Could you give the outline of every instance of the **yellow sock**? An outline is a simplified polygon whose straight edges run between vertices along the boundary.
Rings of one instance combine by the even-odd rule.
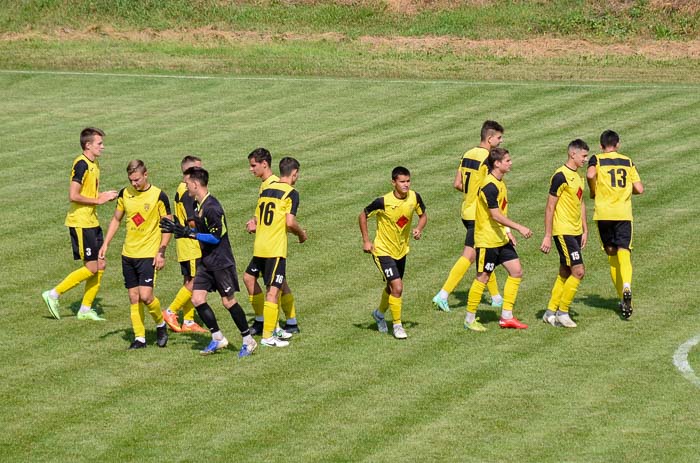
[[[160,325],[164,321],[161,309],[161,305],[159,299],[156,296],[150,304],[145,304],[154,321],[156,325]]]
[[[517,297],[519,286],[521,282],[522,278],[515,278],[508,275],[506,282],[504,286],[503,301],[503,310],[507,310],[512,311],[515,302]]]
[[[490,276],[486,286],[489,292],[492,297],[499,294],[498,284],[497,281],[495,271],[490,274]]]
[[[264,294],[262,292],[253,295],[249,295],[249,301],[254,311],[256,317],[260,317],[264,316],[264,310],[265,298]]]
[[[610,267],[611,278],[616,289],[619,298],[622,299],[622,289],[623,285],[621,273],[620,269],[620,265],[617,254],[613,256],[608,256]]]
[[[561,302],[559,306],[559,310],[563,312],[568,312],[570,306],[573,301],[581,280],[577,279],[572,275],[566,280],[561,297]]]
[[[136,304],[130,304],[130,316],[135,337],[139,338],[145,338],[145,327],[144,323],[145,317],[143,306],[140,302]]]
[[[547,306],[547,310],[555,311],[559,308],[565,283],[567,280],[562,277],[558,275],[551,292],[551,296]]]
[[[626,249],[618,249],[617,255],[619,264],[620,272],[620,276],[622,281],[622,285],[626,284],[631,285],[632,281],[632,273],[633,273],[630,250]]]
[[[285,315],[285,319],[288,320],[292,318],[296,318],[295,300],[292,293],[283,293],[281,297],[281,306],[283,311]]]
[[[87,267],[83,266],[78,269],[72,272],[62,281],[56,286],[55,290],[59,295],[63,294],[76,286],[82,282],[90,278],[94,275]]]
[[[456,263],[455,263],[450,271],[446,280],[442,287],[442,289],[448,293],[452,293],[456,287],[462,279],[468,270],[471,264],[471,261],[463,256],[460,256]]]
[[[271,337],[275,328],[277,324],[278,316],[278,304],[265,300],[264,303],[263,314],[264,318],[263,327],[263,333],[262,337],[267,338]]]
[[[402,297],[395,297],[388,294],[388,307],[392,314],[393,324],[401,324],[402,301]]]
[[[379,312],[383,314],[388,310],[389,306],[389,293],[387,293],[385,289],[382,289],[382,293],[379,306],[378,308]]]
[[[194,321],[195,308],[190,299],[189,301],[183,306],[183,321]]]
[[[485,284],[475,279],[472,284],[469,291],[468,295],[467,306],[467,311],[472,313],[476,313],[479,304],[486,286]]]
[[[193,293],[184,286],[182,286],[179,290],[169,307],[171,311],[176,312],[176,313],[184,308],[188,302],[190,302]]]
[[[95,299],[99,289],[104,272],[104,270],[100,270],[95,274],[94,274],[89,278],[86,281],[84,293],[82,301],[82,305],[86,307],[91,307]]]

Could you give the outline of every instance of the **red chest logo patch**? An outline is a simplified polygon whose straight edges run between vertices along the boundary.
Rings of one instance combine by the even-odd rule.
[[[396,222],[396,224],[400,227],[398,228],[403,228],[409,221],[407,217],[403,216],[401,216]]]
[[[583,193],[583,191],[581,187],[580,186],[577,192],[577,196],[579,200],[581,200]]]
[[[132,217],[133,224],[134,223],[137,227],[141,225],[145,220],[141,215],[139,212]]]

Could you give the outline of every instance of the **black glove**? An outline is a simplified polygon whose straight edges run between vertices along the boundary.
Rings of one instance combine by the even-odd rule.
[[[196,238],[196,232],[166,217],[163,217],[160,222],[160,228],[163,233],[171,233],[177,238]]]

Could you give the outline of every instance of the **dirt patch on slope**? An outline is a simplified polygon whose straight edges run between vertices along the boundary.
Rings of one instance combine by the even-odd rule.
[[[358,43],[371,49],[442,54],[446,53],[461,56],[490,56],[534,59],[578,56],[595,57],[635,56],[656,61],[687,59],[700,60],[700,40],[684,41],[664,41],[641,39],[619,43],[607,44],[561,38],[535,38],[520,40],[473,40],[450,36],[396,37],[364,36],[354,39],[340,33],[304,34],[289,33],[275,34],[250,31],[233,31],[221,30],[211,27],[183,30],[169,30],[159,31],[148,29],[137,31],[117,31],[108,26],[92,26],[83,30],[62,29],[51,32],[32,31],[0,34],[0,41],[46,40],[61,41],[108,39],[138,42],[175,42],[206,46],[219,46],[229,44],[260,44],[289,41],[332,42]]]

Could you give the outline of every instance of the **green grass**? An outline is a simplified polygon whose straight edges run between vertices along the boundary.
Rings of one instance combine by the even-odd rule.
[[[429,82],[335,79],[189,79],[0,73],[2,162],[5,181],[0,187],[3,233],[0,245],[4,270],[0,286],[5,334],[0,342],[2,371],[0,452],[4,461],[196,461],[268,461],[282,457],[291,461],[516,461],[520,462],[601,461],[694,461],[699,453],[697,388],[676,370],[671,359],[678,346],[698,333],[697,288],[692,284],[700,251],[692,244],[699,225],[694,204],[700,137],[695,129],[700,97],[694,85]],[[123,230],[112,246],[98,304],[109,321],[102,324],[78,322],[67,308],[81,299],[77,289],[65,295],[62,321],[50,319],[39,295],[75,268],[64,223],[70,162],[78,151],[77,134],[88,124],[108,131],[102,164],[102,189],[124,187],[126,162],[138,156],[149,166],[152,182],[172,194],[179,180],[178,161],[187,153],[200,154],[211,173],[211,190],[225,206],[240,272],[251,258],[252,240],[243,227],[253,210],[258,183],[247,171],[246,154],[259,145],[269,148],[276,159],[289,154],[302,161],[299,220],[310,231],[307,244],[290,244],[289,278],[296,296],[302,332],[287,350],[262,351],[241,362],[232,351],[203,359],[196,352],[207,343],[207,336],[173,335],[167,349],[126,352],[131,332],[118,255]],[[635,200],[635,314],[628,323],[619,319],[606,264],[595,233],[584,253],[588,272],[574,303],[577,330],[554,329],[539,322],[558,265],[557,257],[539,253],[548,178],[563,161],[567,141],[580,136],[595,147],[598,134],[609,127],[620,131],[624,151],[634,158],[647,189]],[[461,249],[463,230],[458,218],[459,195],[450,187],[461,152],[474,145],[482,120],[496,118],[506,127],[505,144],[514,157],[514,169],[506,178],[510,193],[510,216],[535,230],[535,237],[518,245],[525,271],[515,313],[532,326],[525,332],[499,331],[495,310],[479,307],[489,331],[481,335],[463,331],[464,304],[473,269],[452,297],[453,313],[437,313],[429,303]],[[412,169],[414,187],[426,200],[429,222],[421,241],[413,242],[405,280],[404,319],[410,339],[401,343],[377,333],[369,317],[381,291],[381,277],[361,248],[356,216],[373,198],[390,190],[389,170],[399,163]],[[155,292],[165,304],[174,297],[180,278],[172,250]],[[232,322],[213,298],[224,331],[236,347],[241,345]],[[104,228],[110,218],[112,204],[98,209]],[[699,368],[697,348],[688,357],[697,372]],[[153,324],[147,321],[149,342],[154,342]]]
[[[317,33],[332,30],[354,37],[362,35],[449,35],[479,39],[520,38],[543,35],[587,37],[611,41],[640,37],[660,39],[677,39],[698,38],[700,11],[690,12],[671,7],[659,8],[644,0],[606,2],[602,1],[560,0],[541,2],[504,1],[492,2],[466,2],[451,9],[420,8],[421,2],[404,2],[405,6],[418,3],[418,8],[391,9],[386,2],[372,0],[350,3],[327,1],[302,2],[262,1],[228,1],[206,0],[194,2],[183,0],[116,1],[100,0],[69,2],[57,0],[31,0],[19,2],[0,1],[0,30],[20,31],[28,29],[51,30],[62,27],[83,28],[103,23],[122,30],[193,28],[211,26],[225,30],[257,30],[280,33],[287,32]]]

